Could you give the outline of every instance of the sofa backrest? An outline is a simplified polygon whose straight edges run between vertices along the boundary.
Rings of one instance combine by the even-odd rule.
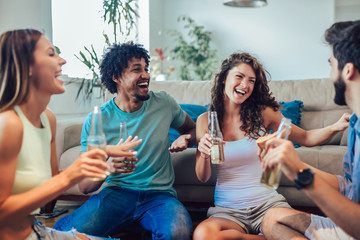
[[[270,81],[269,84],[270,90],[278,101],[284,101],[301,100],[304,105],[301,122],[301,127],[305,129],[312,129],[324,127],[334,123],[340,118],[343,113],[348,112],[350,113],[350,109],[346,106],[339,106],[335,104],[333,100],[335,95],[332,81],[326,77],[321,79],[292,80],[278,81]],[[175,98],[178,103],[204,105],[209,104],[211,95],[210,94],[212,85],[212,81],[152,81],[149,88],[153,91],[165,91]],[[326,144],[346,144],[346,138],[343,137],[343,133],[338,133]]]
[[[211,93],[212,81],[162,81],[158,82],[153,80],[150,84],[150,90],[155,91],[153,92],[160,91],[165,91],[175,98],[176,101],[180,104],[191,104],[206,105],[210,103]]]

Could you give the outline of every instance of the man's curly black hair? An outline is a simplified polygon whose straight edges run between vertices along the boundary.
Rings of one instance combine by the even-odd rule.
[[[255,73],[256,79],[254,89],[250,97],[246,101],[242,103],[240,113],[240,119],[243,123],[240,129],[246,133],[251,138],[255,139],[260,137],[261,132],[265,130],[263,123],[262,111],[268,106],[277,111],[280,106],[273,96],[269,89],[266,75],[268,74],[266,71],[256,58],[247,53],[234,53],[222,62],[219,72],[215,76],[215,78],[211,92],[211,99],[210,110],[218,112],[217,113],[220,125],[222,128],[224,115],[224,92],[226,79],[230,70],[241,63],[245,63],[251,66]]]
[[[122,76],[123,71],[128,67],[128,62],[133,58],[139,59],[144,58],[147,66],[149,65],[150,59],[148,51],[140,44],[134,43],[131,41],[126,43],[120,44],[115,44],[110,47],[105,54],[102,61],[100,65],[100,69],[101,81],[104,86],[108,89],[110,93],[117,93],[117,85],[113,80],[118,78]]]

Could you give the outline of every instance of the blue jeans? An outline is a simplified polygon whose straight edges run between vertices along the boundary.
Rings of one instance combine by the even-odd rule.
[[[74,228],[79,232],[99,236],[106,236],[114,234],[126,229],[132,223],[137,222],[145,229],[152,232],[152,239],[178,239],[182,240],[191,239],[192,227],[191,219],[185,207],[173,196],[169,193],[161,191],[138,191],[116,187],[106,187],[96,195],[92,195],[89,200],[71,214],[62,218],[56,222],[54,228],[63,231],[68,231]]]

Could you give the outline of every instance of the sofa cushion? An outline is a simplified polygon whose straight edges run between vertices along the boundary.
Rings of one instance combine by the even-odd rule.
[[[80,154],[80,147],[81,147],[78,143],[78,146],[70,148],[64,151],[59,160],[59,169],[62,170],[66,169],[68,167],[75,161]]]
[[[65,151],[73,147],[75,147],[79,145],[80,144],[82,127],[82,122],[81,124],[77,124],[72,126],[67,127],[64,131],[66,141],[64,143],[64,151]]]
[[[322,128],[330,125],[333,124],[339,120],[344,113],[349,112],[349,110],[347,109],[346,109],[341,108],[332,110],[316,111],[308,111],[304,110],[302,114],[301,126],[302,128],[307,130],[312,129]],[[325,143],[327,145],[339,145],[341,141],[344,132],[339,132],[336,134]],[[343,141],[343,144],[347,143],[345,142],[346,137]],[[303,107],[306,108],[306,106]]]
[[[321,170],[332,174],[339,175],[343,175],[342,167],[343,157],[347,150],[347,146],[325,145],[320,146],[310,147],[301,147],[296,149],[296,151],[302,161]],[[280,181],[280,186],[294,186],[293,182],[286,178],[283,174]]]
[[[340,145],[343,146],[347,146],[347,142],[348,132],[348,127],[343,133],[342,137],[340,141]]]
[[[178,103],[185,104],[192,104],[205,105],[210,103],[211,97],[211,89],[213,81],[180,81],[174,80],[172,81],[152,81],[149,86],[150,90],[155,92],[160,91],[165,91],[171,95]]]
[[[196,148],[188,148],[181,152],[171,153],[171,158],[174,169],[175,175],[175,179],[174,186],[179,185],[203,185],[214,186],[216,183],[216,165],[211,165],[212,170],[212,174],[209,180],[205,183],[200,182],[197,177],[195,172],[196,156]]]
[[[208,105],[202,106],[203,105],[185,104],[179,104],[182,109],[190,116],[192,120],[196,123],[197,118],[203,113],[207,111],[208,107]],[[169,134],[170,146],[180,135],[174,128],[170,128],[169,130]],[[196,145],[195,145],[191,147],[196,147]]]
[[[59,165],[59,170],[63,170],[67,168],[76,161],[80,153],[80,145],[78,145],[78,146],[70,148],[63,153],[60,158]],[[76,183],[76,185],[72,187],[63,193],[63,195],[82,195],[87,196],[81,192],[80,191],[78,186]],[[87,195],[90,195],[99,192],[101,188],[98,189],[98,190],[93,193]],[[105,185],[105,184],[106,183],[102,184]]]

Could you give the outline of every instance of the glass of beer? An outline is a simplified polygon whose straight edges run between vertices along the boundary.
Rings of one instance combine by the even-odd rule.
[[[120,122],[120,126],[119,124],[120,129],[119,131],[120,135],[120,139],[122,139],[124,143],[128,137],[127,127],[126,122]],[[128,170],[130,171],[122,173],[123,174],[129,174],[133,173],[134,169],[134,162],[132,160],[126,160],[128,159],[123,160],[123,163],[127,165],[123,167],[122,166],[121,169]]]

